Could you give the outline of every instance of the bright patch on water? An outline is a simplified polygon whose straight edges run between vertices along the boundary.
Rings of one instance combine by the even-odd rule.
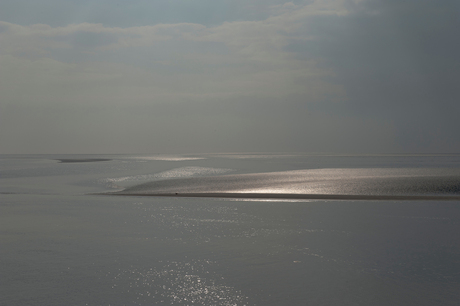
[[[180,262],[170,261],[164,262],[162,267],[155,267],[142,269],[134,268],[119,271],[113,279],[113,283],[112,288],[120,293],[128,294],[133,293],[137,296],[137,300],[141,300],[145,303],[159,304],[164,305],[222,305],[226,306],[235,305],[246,305],[247,298],[237,289],[222,284],[222,278],[213,273],[211,267],[216,263],[205,260],[196,260],[191,262]],[[124,290],[127,292],[119,292],[119,290]]]
[[[181,178],[185,178],[201,176],[210,176],[222,174],[232,171],[232,169],[215,168],[205,167],[193,167],[185,167],[177,168],[165,171],[159,173],[128,176],[119,177],[102,179],[100,182],[110,185],[113,188],[120,188],[120,186],[128,186],[134,183],[172,179]]]
[[[187,161],[200,160],[207,159],[204,157],[190,157],[178,155],[154,155],[150,156],[133,156],[128,158],[143,161]]]
[[[287,153],[279,154],[263,154],[257,153],[251,154],[245,153],[247,154],[235,153],[223,153],[219,154],[212,154],[208,156],[213,157],[215,157],[229,159],[242,160],[249,159],[260,160],[271,159],[290,158],[305,156],[304,154],[285,154]]]

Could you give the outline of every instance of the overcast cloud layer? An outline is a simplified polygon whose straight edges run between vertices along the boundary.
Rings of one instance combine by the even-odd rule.
[[[0,153],[177,153],[245,151],[296,151],[349,153],[430,152],[437,153],[460,152],[460,2],[456,0],[319,0],[284,2],[275,0],[227,1],[113,1],[5,0],[0,3]]]

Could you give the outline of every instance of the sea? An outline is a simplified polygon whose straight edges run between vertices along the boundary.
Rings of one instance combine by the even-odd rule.
[[[0,305],[312,305],[460,305],[460,154],[420,154],[352,155],[292,153],[209,153],[205,154],[81,155],[0,155]]]

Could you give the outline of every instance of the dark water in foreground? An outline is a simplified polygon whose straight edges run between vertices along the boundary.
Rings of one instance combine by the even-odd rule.
[[[416,178],[439,186],[439,180],[455,181],[460,163],[460,156],[327,157],[289,156],[213,156],[175,157],[91,156],[87,158],[108,158],[113,160],[87,163],[58,163],[54,158],[78,159],[82,156],[3,156],[0,172],[0,305],[457,305],[460,298],[460,201],[284,201],[200,198],[122,197],[94,195],[88,193],[105,192],[155,181],[173,180],[214,176],[218,182],[222,176],[309,169],[342,168],[365,169],[410,169],[428,174]],[[436,189],[440,193],[456,194],[455,183],[447,189]],[[400,192],[412,192],[422,188],[418,185]],[[266,181],[260,184],[267,193]],[[429,174],[437,176],[434,181],[429,179]]]

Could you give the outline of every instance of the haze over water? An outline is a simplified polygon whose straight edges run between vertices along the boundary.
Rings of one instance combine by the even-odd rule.
[[[460,200],[460,155],[388,155],[348,156],[292,154],[197,154],[193,155],[2,155],[0,159],[0,305],[346,305],[456,305],[460,299]],[[136,196],[163,193],[173,194],[192,193],[382,195],[449,196],[452,200],[307,200],[291,199],[154,197]]]

